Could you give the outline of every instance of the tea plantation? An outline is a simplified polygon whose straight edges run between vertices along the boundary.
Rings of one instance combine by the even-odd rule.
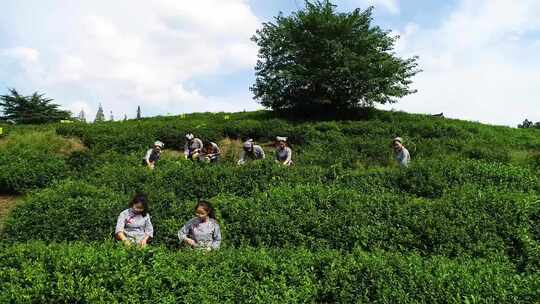
[[[206,113],[95,124],[58,124],[39,127],[3,126],[7,133],[0,140],[0,194],[25,196],[3,221],[0,250],[0,303],[422,303],[540,303],[540,130],[516,129],[427,116],[375,110],[351,120],[317,121],[283,119],[265,111],[238,113]],[[148,194],[155,237],[148,249],[126,248],[112,240],[117,217],[138,190]],[[177,232],[193,215],[193,207],[199,197],[213,202],[223,234],[222,249],[206,253],[186,249],[178,243]],[[182,160],[183,136],[188,132],[220,144],[224,156],[218,165]],[[249,137],[262,144],[269,158],[243,166],[236,166],[241,140]],[[269,142],[277,135],[289,137],[295,165],[287,168],[275,163]],[[156,138],[165,143],[165,153],[154,171],[140,166],[142,155]],[[413,158],[408,169],[396,166],[389,140],[400,135]]]

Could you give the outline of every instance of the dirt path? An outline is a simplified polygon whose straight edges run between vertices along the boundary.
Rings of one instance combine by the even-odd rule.
[[[16,205],[17,201],[21,199],[21,197],[20,196],[16,196],[0,195],[0,232],[3,228],[5,218],[8,214],[14,207]]]

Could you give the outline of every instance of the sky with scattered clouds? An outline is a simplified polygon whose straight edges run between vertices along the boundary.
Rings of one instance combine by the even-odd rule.
[[[279,11],[288,14],[303,7],[303,0],[157,0],[150,1],[106,0],[81,1],[59,0],[0,0],[0,7],[3,13],[0,23],[0,95],[12,87],[27,95],[39,91],[76,114],[83,109],[92,120],[100,102],[108,116],[111,111],[116,118],[135,116],[138,104],[145,116],[212,111],[240,111],[260,108],[249,90],[254,80],[253,68],[257,59],[257,48],[250,39],[263,22],[272,20]],[[422,72],[414,78],[414,87],[418,92],[384,108],[419,113],[444,113],[448,117],[514,126],[525,119],[540,122],[540,0],[452,0],[444,1],[422,0],[335,0],[339,11],[349,11],[357,7],[375,6],[374,23],[401,36],[396,48],[397,55],[409,57],[417,54]]]

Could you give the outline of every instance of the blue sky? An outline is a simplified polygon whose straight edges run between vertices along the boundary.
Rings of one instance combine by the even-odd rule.
[[[159,0],[143,2],[124,0],[107,1],[31,0],[0,0],[3,16],[0,26],[0,93],[6,93],[8,87],[16,88],[26,95],[38,90],[76,114],[83,108],[88,118],[93,119],[99,103],[116,117],[133,117],[139,104],[146,116],[202,111],[232,111],[260,109],[248,88],[253,83],[257,49],[250,39],[262,22],[269,21],[280,11],[287,15],[303,6],[303,0]],[[455,0],[447,1],[407,0],[334,0],[341,12],[375,5],[374,22],[385,29],[390,29],[401,37],[396,47],[397,54],[406,57],[418,55],[423,72],[414,78],[414,86],[419,92],[383,108],[420,113],[444,113],[449,117],[514,126],[526,118],[540,122],[540,57],[540,0]]]

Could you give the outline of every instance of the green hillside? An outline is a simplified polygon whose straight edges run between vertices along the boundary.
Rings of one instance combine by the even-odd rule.
[[[529,303],[540,302],[540,130],[510,128],[422,115],[374,110],[345,120],[305,120],[280,118],[266,111],[235,113],[206,113],[95,124],[57,124],[40,127],[5,126],[0,142],[0,195],[25,195],[2,221],[0,253],[0,303],[244,303]],[[155,237],[149,249],[124,248],[112,240],[117,217],[137,190],[148,194]],[[177,232],[193,215],[193,206],[200,197],[214,203],[223,236],[222,248],[216,252],[204,253],[185,249],[178,243]],[[196,163],[182,159],[183,135],[189,132],[220,145],[224,156],[219,164]],[[242,166],[236,166],[242,140],[251,137],[267,151],[267,159]],[[284,167],[274,163],[271,142],[276,135],[289,137],[295,166]],[[140,166],[142,156],[156,139],[165,143],[165,152],[154,171]],[[409,168],[397,167],[389,141],[399,135],[413,158]]]

